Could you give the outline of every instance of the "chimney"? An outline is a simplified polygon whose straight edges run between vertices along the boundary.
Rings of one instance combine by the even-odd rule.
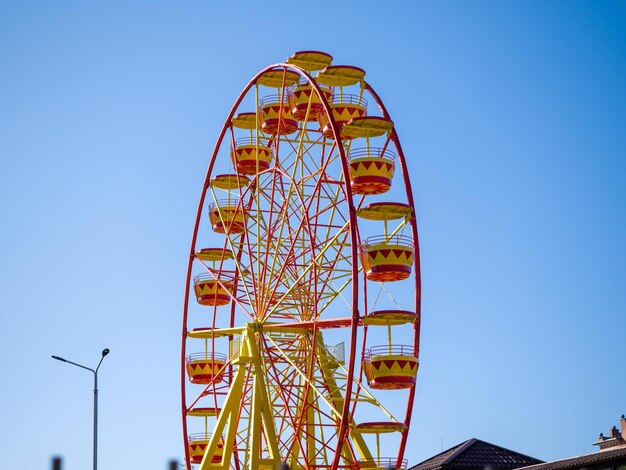
[[[617,447],[626,447],[626,418],[623,414],[620,419],[620,430],[615,425],[610,429],[608,435],[604,436],[601,432],[597,441],[593,445],[599,446],[599,450],[602,451],[616,448]]]

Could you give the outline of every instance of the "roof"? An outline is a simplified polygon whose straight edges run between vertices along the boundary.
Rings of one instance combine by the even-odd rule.
[[[503,469],[508,470],[524,467],[542,463],[542,461],[514,451],[474,438],[466,441],[426,460],[412,467],[411,470],[434,470],[438,469],[471,470],[478,469],[482,470],[484,467],[489,466],[495,470]]]
[[[626,447],[615,448],[615,449],[600,451],[593,453],[565,459],[524,467],[524,470],[555,470],[577,468],[585,466],[626,459]]]

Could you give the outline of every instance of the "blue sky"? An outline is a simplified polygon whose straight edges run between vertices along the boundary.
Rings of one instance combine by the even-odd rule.
[[[164,468],[168,459],[182,457],[178,366],[186,258],[198,198],[212,145],[235,97],[256,71],[299,50],[316,49],[333,54],[335,62],[360,66],[383,99],[396,124],[411,170],[422,249],[423,305],[421,369],[407,459],[413,464],[473,436],[546,460],[594,451],[590,444],[626,413],[626,375],[623,368],[626,286],[626,86],[626,3],[605,1],[347,2],[340,3],[234,2],[19,2],[0,4],[0,221],[0,316],[0,368],[4,384],[0,391],[0,438],[5,468],[46,469],[52,455],[64,455],[68,470],[88,467],[91,457],[91,378],[89,373],[51,361],[51,353],[95,367],[102,347],[112,349],[100,371],[100,468]]]

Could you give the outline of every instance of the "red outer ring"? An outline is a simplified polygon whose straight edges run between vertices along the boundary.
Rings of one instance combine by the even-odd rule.
[[[328,125],[337,144],[344,181],[350,182],[349,163],[342,144],[339,128],[323,90],[305,70],[287,63],[278,63],[267,67],[254,76],[242,91],[233,105],[223,125],[212,153],[199,201],[190,247],[185,288],[182,323],[181,374],[182,430],[185,437],[185,458],[188,468],[192,467],[187,437],[186,376],[185,366],[188,308],[191,290],[191,277],[199,226],[214,164],[223,140],[237,109],[245,96],[263,74],[270,70],[279,69],[295,71],[308,81],[317,94],[328,117]],[[348,376],[353,378],[355,369],[357,329],[360,323],[358,306],[359,297],[357,237],[355,227],[357,227],[356,213],[352,198],[352,191],[349,183],[343,186],[349,213],[352,259],[354,260],[352,268],[352,306],[351,337],[348,365]],[[414,211],[410,222],[415,246],[414,264],[415,274],[415,310],[417,317],[414,327],[414,340],[416,355],[419,351],[421,288],[419,264],[419,247],[416,221]],[[335,470],[338,466],[342,448],[349,429],[350,399],[345,398],[342,413],[341,424],[337,434],[337,447],[331,468]],[[409,205],[414,209],[414,203],[405,158],[395,128],[391,132],[391,138],[397,149]],[[410,389],[403,431],[397,461],[401,464],[406,444],[415,394],[415,387]],[[386,120],[391,118],[379,97],[367,82],[363,82],[365,89],[372,95]],[[348,380],[346,386],[346,398],[352,395],[352,381]],[[231,320],[234,307],[234,302],[231,308]],[[355,69],[362,70],[357,67],[349,66]]]
[[[279,68],[295,71],[308,81],[319,97],[322,105],[329,118],[328,124],[332,130],[333,136],[337,142],[341,143],[339,128],[333,117],[331,108],[322,89],[315,81],[309,73],[296,66],[284,63],[279,63],[267,67],[259,72],[246,86],[242,91],[229,112],[218,138],[210,160],[199,202],[191,242],[187,271],[183,312],[181,350],[181,375],[182,428],[185,439],[185,459],[189,469],[191,465],[187,439],[186,408],[186,376],[185,372],[186,340],[188,309],[191,287],[191,277],[198,230],[214,164],[222,142],[238,107],[247,93],[261,76],[268,71]],[[356,353],[356,340],[359,323],[358,298],[358,259],[356,229],[357,223],[350,185],[346,184],[343,188],[345,192],[349,212],[352,259],[353,259],[352,274],[353,279],[351,340],[348,365],[348,376],[353,376]],[[343,408],[341,424],[338,434],[338,443],[332,468],[337,467],[342,448],[348,429],[348,418],[351,400],[345,399]],[[342,145],[336,145],[339,153],[344,181],[349,181],[349,166],[346,154]],[[352,381],[348,381],[346,388],[346,397],[351,397]]]
[[[414,247],[415,298],[415,311],[417,316],[414,328],[415,357],[419,358],[420,335],[421,325],[421,281],[420,258],[419,240],[416,220],[415,215],[415,208],[412,190],[406,160],[395,126],[394,127],[391,134],[391,139],[394,143],[398,152],[398,158],[402,172],[407,196],[408,205],[413,209],[411,219],[411,225]],[[407,400],[407,406],[404,423],[406,427],[401,440],[397,465],[401,464],[406,446],[414,401],[415,397],[415,386],[409,390],[409,396]],[[371,94],[382,113],[384,117],[391,119],[389,114],[378,94],[374,90],[366,81],[365,83],[365,89]]]

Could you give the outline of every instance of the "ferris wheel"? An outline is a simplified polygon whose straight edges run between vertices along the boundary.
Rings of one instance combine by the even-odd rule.
[[[187,469],[274,469],[285,463],[292,469],[406,468],[405,452],[413,405],[418,364],[420,321],[420,283],[418,237],[413,199],[404,155],[392,120],[375,90],[365,80],[365,70],[353,66],[332,64],[333,57],[323,52],[303,51],[260,71],[241,92],[227,117],[211,156],[194,226],[187,273],[182,332],[181,376],[183,428]]]

